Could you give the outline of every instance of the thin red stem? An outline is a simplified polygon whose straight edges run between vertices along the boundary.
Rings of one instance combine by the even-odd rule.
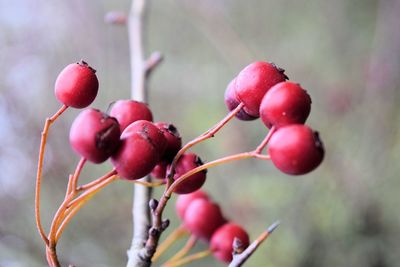
[[[257,148],[256,147],[255,153],[260,154],[262,153],[262,151],[268,143],[274,132],[276,131],[276,127],[274,126],[273,125],[264,139]]]
[[[39,150],[38,165],[36,178],[35,199],[35,216],[37,228],[41,237],[47,246],[49,243],[49,241],[42,226],[40,216],[40,200],[41,182],[43,167],[44,156],[46,143],[47,142],[48,132],[51,125],[69,106],[64,105],[51,117],[46,119],[44,127],[41,136],[41,141]]]

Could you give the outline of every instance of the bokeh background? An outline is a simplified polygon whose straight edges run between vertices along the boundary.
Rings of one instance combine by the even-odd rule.
[[[205,188],[222,207],[226,216],[244,225],[253,239],[275,220],[281,220],[281,226],[259,249],[248,262],[246,266],[325,267],[349,266],[370,267],[396,267],[400,261],[400,199],[399,195],[400,121],[400,0],[342,0],[330,1],[308,0],[229,0],[165,0],[151,2],[147,19],[146,52],[161,50],[167,60],[154,73],[149,86],[150,104],[156,121],[171,121],[178,127],[185,141],[192,139],[225,115],[223,96],[226,85],[245,66],[255,60],[273,61],[285,70],[291,80],[299,82],[308,90],[313,100],[312,111],[307,123],[320,132],[326,147],[326,159],[317,170],[305,176],[293,177],[282,174],[269,163],[250,160],[210,169]],[[99,95],[92,106],[105,110],[110,102],[122,98],[129,98],[130,78],[129,51],[126,27],[105,24],[104,15],[111,10],[129,11],[129,0],[99,1],[0,0],[0,267],[45,266],[44,248],[34,225],[34,184],[39,140],[45,117],[54,113],[60,105],[53,96],[53,87],[56,76],[63,67],[82,58],[96,68],[100,83]],[[131,211],[132,185],[124,181],[111,185],[93,199],[75,218],[60,241],[58,251],[63,264],[73,263],[77,266],[124,266],[131,237]],[[42,195],[42,219],[47,230],[51,218],[64,195],[68,175],[79,160],[68,145],[68,130],[79,110],[69,110],[51,129],[45,165]],[[235,120],[213,139],[193,149],[206,161],[237,152],[250,150],[258,144],[267,131],[260,121],[244,122]],[[111,169],[109,163],[97,166],[88,165],[83,172],[82,181],[87,181]],[[189,266],[224,266],[210,257]],[[179,224],[171,204],[167,213],[173,223],[169,231]],[[178,243],[161,261],[166,259],[183,243]],[[199,244],[197,251],[206,248],[206,244]],[[161,188],[154,191],[159,196]]]

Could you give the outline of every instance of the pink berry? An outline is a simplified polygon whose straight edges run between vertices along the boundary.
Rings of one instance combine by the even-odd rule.
[[[192,201],[190,205],[188,206],[184,215],[184,226],[194,235],[199,238],[206,240],[210,240],[211,237],[215,230],[225,223],[226,221],[223,216],[219,205],[208,200],[199,198]]]
[[[173,159],[180,149],[181,149],[182,143],[181,137],[176,127],[172,124],[164,122],[158,122],[154,124],[160,129],[167,141],[166,149],[162,158],[166,161],[171,163]]]
[[[144,120],[138,120],[129,125],[126,129],[130,128],[129,132],[135,132],[142,135],[143,136],[148,139],[150,143],[152,143],[159,153],[159,159],[161,159],[165,151],[167,144],[167,140],[164,136],[163,132],[155,125],[152,122]]]
[[[76,108],[83,108],[89,106],[94,100],[96,96],[98,91],[99,83],[94,69],[89,66],[85,61],[81,61],[78,63],[70,64],[63,69],[58,76],[55,83],[55,94],[58,101],[67,106],[70,106]]]
[[[116,118],[119,123],[121,128],[121,132],[128,126],[132,123],[139,120],[143,120],[152,121],[153,119],[152,113],[147,104],[140,102],[132,100],[117,100],[112,106],[110,111],[110,115]]]
[[[259,117],[259,110],[261,101],[265,94],[271,87],[280,82],[286,81],[287,77],[284,73],[284,70],[279,68],[272,63],[264,62],[254,62],[243,69],[238,75],[236,79],[236,84],[235,88],[238,100],[244,103],[244,111],[251,116]]]
[[[209,199],[208,195],[204,191],[198,190],[194,192],[189,194],[179,195],[176,201],[176,210],[179,217],[179,218],[183,220],[184,218],[185,213],[188,207],[194,200],[199,199],[203,199],[207,200]]]
[[[233,245],[234,239],[236,238],[240,240],[244,248],[248,247],[249,243],[249,237],[246,231],[240,226],[236,224],[232,223],[226,223],[215,231],[211,238],[210,244],[210,248],[212,251],[214,256],[221,261],[228,263],[232,261]]]
[[[235,109],[240,103],[240,102],[237,98],[236,92],[235,89],[236,78],[230,82],[227,87],[224,96],[224,100],[227,107],[229,111],[231,111]],[[257,119],[259,117],[254,117],[246,113],[243,108],[234,116],[241,120],[248,121]]]
[[[150,173],[151,171],[159,161],[159,151],[146,133],[140,133],[131,125],[124,130],[121,136],[121,145],[117,152],[111,157],[112,164],[121,177],[128,180],[135,180],[143,177]]]
[[[177,186],[174,192],[178,194],[186,194],[191,193],[199,189],[204,183],[206,179],[206,170],[203,170],[192,175],[187,178]],[[191,153],[188,153],[181,156],[178,161],[175,169],[174,180],[176,180],[183,175],[189,171],[199,166],[203,165],[203,163],[199,157],[195,154]]]
[[[306,121],[311,109],[311,98],[303,88],[299,84],[290,82],[281,82],[272,87],[265,95],[260,106],[260,116],[265,125],[269,128],[273,126],[280,127],[291,124],[302,124]]]
[[[72,148],[81,156],[94,163],[99,163],[103,162],[115,152],[120,142],[119,138],[120,134],[119,125],[117,120],[98,110],[89,108],[83,111],[78,115],[71,126],[69,138]]]
[[[318,133],[309,128],[308,126],[300,124],[295,124],[293,125],[285,126],[277,130],[272,136],[269,143],[268,152],[274,165],[280,170],[285,173],[293,175],[298,175],[305,174],[313,170],[322,162],[324,155],[324,151],[323,144],[320,139]]]

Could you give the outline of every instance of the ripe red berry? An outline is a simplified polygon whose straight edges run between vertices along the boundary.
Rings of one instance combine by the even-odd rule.
[[[152,121],[153,119],[152,113],[147,104],[133,100],[117,100],[112,106],[109,114],[117,119],[119,123],[121,128],[121,132],[128,126],[132,123],[139,120],[143,120]]]
[[[120,142],[119,138],[120,134],[119,125],[116,119],[98,110],[89,108],[83,111],[78,115],[71,126],[69,138],[72,148],[81,156],[94,163],[100,163],[104,161],[116,151]]]
[[[168,162],[172,162],[173,159],[180,149],[181,149],[182,143],[181,137],[176,127],[173,125],[169,123],[163,122],[158,122],[154,124],[160,129],[167,141],[167,143],[165,151],[163,156],[162,159]]]
[[[163,132],[155,125],[152,122],[144,120],[138,120],[129,125],[130,132],[136,132],[141,135],[148,139],[150,143],[152,143],[159,153],[159,158],[160,160],[165,151],[167,144],[167,140],[164,136]]]
[[[166,178],[166,174],[168,163],[164,161],[159,161],[161,162],[158,162],[151,172],[151,176],[158,179],[164,179]]]
[[[206,179],[206,170],[203,170],[192,175],[187,178],[182,182],[175,188],[174,192],[178,194],[186,194],[191,193],[199,189],[204,183]],[[189,171],[199,166],[203,165],[203,163],[199,157],[195,154],[191,153],[183,154],[179,159],[175,168],[174,180],[176,180],[183,175]]]
[[[212,251],[214,256],[218,259],[224,262],[228,263],[232,261],[233,246],[233,242],[236,237],[241,241],[244,249],[249,245],[249,237],[246,231],[240,226],[236,224],[232,223],[227,223],[217,229],[212,236],[210,243],[210,248]]]
[[[194,200],[198,199],[202,199],[209,200],[208,194],[203,191],[199,190],[189,194],[179,195],[176,201],[176,210],[179,217],[179,218],[183,220],[184,218],[185,213],[188,207]]]
[[[121,144],[118,150],[111,158],[112,163],[120,176],[125,179],[132,180],[138,179],[143,177],[150,173],[159,160],[159,152],[149,137],[144,132],[140,133],[131,125],[124,130],[121,136]]]
[[[224,100],[227,107],[229,111],[231,111],[235,109],[240,103],[240,102],[237,98],[235,87],[236,78],[230,82],[227,87],[224,96]],[[254,117],[246,113],[243,108],[234,116],[241,120],[248,121],[257,119],[259,117]]]
[[[307,126],[299,124],[298,124],[281,127],[272,136],[269,143],[268,152],[274,165],[280,170],[285,173],[293,175],[298,175],[305,174],[313,170],[322,162],[324,155],[323,143],[321,141],[317,132],[315,132]]]
[[[311,98],[303,88],[299,84],[290,82],[281,82],[272,87],[265,95],[262,100],[260,107],[260,116],[265,125],[269,128],[273,126],[280,127],[291,124],[302,124],[306,121],[311,109]]]
[[[238,75],[236,79],[236,84],[235,88],[238,100],[244,103],[244,109],[246,113],[250,115],[255,117],[259,117],[259,109],[261,101],[265,94],[271,87],[280,82],[286,81],[287,77],[284,73],[284,70],[279,68],[272,63],[264,62],[254,62],[243,69]]]
[[[205,199],[194,199],[189,206],[188,206],[184,215],[184,225],[191,233],[197,237],[205,240],[209,240],[216,229],[223,225],[226,221],[223,216],[220,208],[217,204]]]
[[[97,77],[95,73],[96,71],[92,68],[84,61],[80,61],[79,63],[70,64],[63,69],[58,76],[55,83],[55,95],[59,102],[63,103],[64,105],[69,106],[76,108],[83,108],[89,106],[94,100],[97,94],[99,85]]]

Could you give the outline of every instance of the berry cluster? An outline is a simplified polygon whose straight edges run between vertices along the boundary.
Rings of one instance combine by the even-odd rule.
[[[70,177],[65,198],[54,217],[49,234],[46,235],[41,224],[39,210],[41,176],[46,139],[50,125],[69,107],[86,108],[93,102],[97,94],[99,83],[94,70],[85,61],[67,66],[59,75],[55,84],[55,94],[62,107],[53,117],[47,119],[43,131],[40,149],[36,187],[36,220],[39,232],[46,245],[46,252],[50,266],[59,266],[56,254],[56,245],[66,225],[77,212],[91,197],[113,181],[120,179],[148,186],[166,185],[160,201],[152,199],[149,204],[152,214],[152,223],[144,249],[150,262],[154,254],[161,234],[170,222],[162,219],[163,210],[173,193],[180,194],[176,203],[177,212],[187,230],[197,239],[202,239],[209,242],[210,250],[216,258],[224,262],[232,262],[232,252],[238,255],[249,246],[249,236],[242,227],[225,219],[218,204],[214,203],[207,194],[199,190],[206,181],[207,169],[222,164],[241,159],[252,158],[263,160],[271,160],[278,169],[287,174],[298,175],[310,172],[320,164],[324,155],[324,149],[317,133],[304,124],[311,110],[311,98],[299,84],[287,81],[284,71],[273,64],[265,62],[255,62],[243,69],[229,84],[225,92],[225,102],[230,112],[226,117],[201,135],[184,145],[179,132],[173,124],[165,122],[153,122],[153,115],[147,104],[132,100],[118,100],[111,105],[107,113],[93,108],[84,109],[75,119],[72,124],[69,137],[70,145],[81,158],[74,173]],[[254,120],[260,117],[270,132],[254,151],[240,153],[205,163],[195,154],[186,151],[192,147],[212,137],[235,116],[242,121]],[[78,179],[86,160],[96,164],[102,163],[109,158],[114,168],[103,176],[89,183],[78,186]],[[160,179],[159,183],[137,181],[150,174],[155,179]],[[233,248],[234,239],[240,240],[240,247]],[[263,149],[268,145],[268,155],[262,154]]]
[[[176,210],[179,217],[183,222],[184,227],[189,230],[192,235],[209,243],[210,250],[216,258],[224,262],[228,263],[232,260],[233,248],[233,242],[235,238],[239,239],[241,244],[241,249],[245,249],[249,244],[249,237],[246,231],[240,226],[225,219],[218,204],[214,203],[206,193],[200,190],[186,195],[181,195],[177,198],[176,205]]]
[[[312,131],[308,126],[303,125],[310,113],[311,107],[311,99],[307,92],[297,83],[286,81],[289,78],[284,74],[284,70],[271,63],[261,61],[252,63],[243,69],[229,84],[225,92],[225,103],[230,112],[236,108],[242,103],[243,107],[235,116],[241,120],[253,120],[260,117],[266,127],[276,132],[273,134],[269,143],[268,152],[274,165],[280,170],[285,173],[293,175],[299,175],[307,173],[313,170],[321,163],[324,156],[324,149],[317,132]]]

